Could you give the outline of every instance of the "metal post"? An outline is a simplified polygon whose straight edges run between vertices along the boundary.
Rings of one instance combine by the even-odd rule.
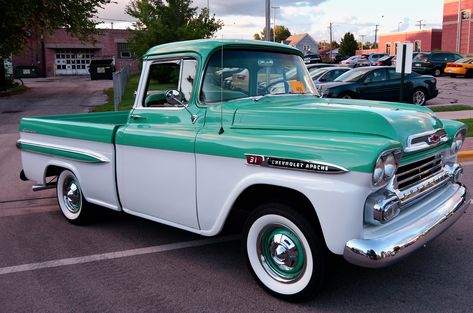
[[[267,41],[271,41],[270,36],[270,0],[266,0],[265,9],[266,26],[265,39]]]
[[[461,0],[458,0],[458,10],[457,25],[456,44],[456,52],[459,53],[460,53],[460,49],[461,47],[460,43],[461,37],[461,28],[462,24],[461,15]]]
[[[404,85],[405,71],[406,53],[407,46],[405,44],[403,45],[402,58],[401,74],[400,95],[400,102],[403,102],[404,98]]]

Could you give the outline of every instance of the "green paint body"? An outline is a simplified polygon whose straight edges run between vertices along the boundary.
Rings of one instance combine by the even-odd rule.
[[[167,110],[139,107],[129,112],[117,112],[52,116],[35,118],[22,118],[19,131],[124,145],[244,159],[246,153],[296,159],[321,161],[341,166],[349,170],[370,173],[379,154],[388,149],[406,148],[408,136],[444,127],[451,139],[446,143],[426,151],[405,153],[400,163],[406,163],[450,147],[452,136],[465,124],[458,122],[438,119],[430,109],[406,104],[358,100],[322,99],[309,95],[276,95],[259,98],[248,98],[207,105],[199,102],[200,84],[206,61],[220,47],[233,48],[263,49],[302,56],[300,51],[285,45],[264,42],[224,40],[199,40],[167,44],[150,49],[144,58],[149,59],[177,56],[191,56],[197,60],[198,68],[193,92],[194,96],[188,105],[189,110],[198,117],[197,122],[192,124],[189,112],[179,108]],[[133,114],[142,118],[129,118]],[[225,132],[220,133],[222,125]]]

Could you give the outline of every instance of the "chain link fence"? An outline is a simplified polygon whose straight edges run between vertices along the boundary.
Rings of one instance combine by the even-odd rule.
[[[119,109],[119,105],[125,92],[128,79],[130,70],[129,66],[125,66],[120,70],[116,72],[113,73],[113,79],[114,101],[114,111],[118,111]]]

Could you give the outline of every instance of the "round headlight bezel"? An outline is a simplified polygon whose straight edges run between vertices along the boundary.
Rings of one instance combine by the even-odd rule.
[[[384,186],[393,178],[399,165],[400,160],[402,155],[402,149],[395,149],[393,150],[389,150],[381,153],[376,161],[372,176],[372,184],[376,187]]]
[[[465,128],[461,128],[463,129],[458,130],[454,137],[452,139],[452,143],[450,149],[451,154],[456,154],[459,152],[463,145],[466,135],[466,130]]]

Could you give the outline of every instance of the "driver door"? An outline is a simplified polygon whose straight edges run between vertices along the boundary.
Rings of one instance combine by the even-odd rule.
[[[193,101],[195,88],[194,84],[197,68],[197,60],[190,58],[181,58],[176,60],[154,61],[143,75],[141,82],[146,84],[144,92],[140,92],[141,98],[131,113],[127,125],[119,130],[116,135],[116,145],[117,183],[120,200],[125,212],[168,224],[198,229],[196,206],[196,170],[194,148],[196,133],[203,123],[202,111],[197,108]],[[167,89],[175,89],[180,91],[182,102],[191,112],[180,106],[167,104],[164,94]],[[191,114],[198,116],[197,122],[192,123]],[[139,90],[143,90],[141,84]]]

